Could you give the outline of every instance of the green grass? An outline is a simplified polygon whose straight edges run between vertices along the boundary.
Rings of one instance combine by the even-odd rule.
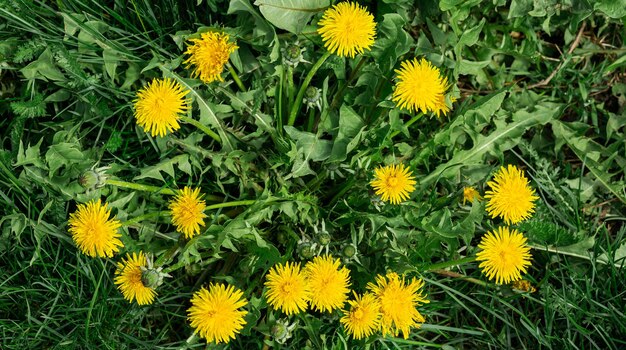
[[[326,52],[314,28],[322,13],[315,14],[299,36],[280,29],[248,0],[173,1],[0,0],[0,183],[0,349],[184,349],[217,348],[248,349],[430,349],[620,349],[626,347],[626,136],[626,52],[623,8],[610,1],[451,1],[362,1],[375,16],[379,36],[370,53],[346,61],[332,54],[310,78],[310,85],[320,89],[321,109],[301,107],[290,129],[290,112],[311,68]],[[357,247],[358,260],[346,261],[355,291],[362,292],[375,275],[391,270],[425,279],[429,304],[418,307],[427,322],[407,339],[374,336],[358,341],[349,339],[338,322],[339,314],[323,315],[313,312],[289,318],[298,325],[284,346],[275,342],[270,329],[282,315],[268,307],[263,295],[264,274],[278,261],[303,260],[302,236],[317,240],[323,224],[332,239],[327,249],[337,257],[348,243]],[[524,168],[540,198],[533,218],[516,226],[531,243],[533,260],[526,277],[537,290],[528,294],[490,283],[474,262],[437,270],[429,268],[475,254],[482,234],[502,224],[485,213],[483,203],[461,206],[463,186],[474,186],[483,194],[492,175],[504,163]],[[67,231],[67,219],[77,205],[93,198],[105,198],[123,223],[124,253],[144,250],[159,258],[179,247],[165,267],[173,270],[152,305],[141,307],[124,300],[113,281],[118,257],[96,260],[79,253]],[[194,336],[186,316],[192,294],[202,286],[217,281],[237,285],[249,301],[246,327],[231,344],[214,346]],[[402,60],[426,56],[448,77],[455,102],[450,115],[440,118],[401,111],[390,101],[395,73]],[[134,123],[132,104],[136,92],[153,78],[176,77],[188,87],[195,102],[190,115],[202,129],[188,123],[166,138],[152,138]],[[204,85],[181,64],[188,36],[217,27],[236,38],[239,49],[230,61],[245,91],[225,72],[225,83]],[[166,213],[171,192],[185,186],[200,186],[211,208],[202,236],[190,241],[180,240]],[[369,187],[374,168],[399,161],[410,167],[419,182],[410,200],[402,206],[383,205]],[[107,177],[118,181],[87,190],[78,183],[84,172],[106,166]],[[282,63],[283,47],[298,43],[306,61],[291,69]],[[206,135],[202,127],[219,135],[220,142]]]

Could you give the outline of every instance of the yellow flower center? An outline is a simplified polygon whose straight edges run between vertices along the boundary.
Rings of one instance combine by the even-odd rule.
[[[395,177],[390,177],[387,182],[389,187],[394,187],[398,185],[398,181],[397,177],[393,176]]]
[[[356,309],[353,313],[353,318],[357,320],[361,320],[363,318],[364,314],[364,312],[359,308],[360,309]]]

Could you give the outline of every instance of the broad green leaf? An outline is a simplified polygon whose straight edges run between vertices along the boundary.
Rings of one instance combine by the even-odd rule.
[[[385,14],[382,21],[377,26],[377,38],[372,48],[371,55],[376,59],[375,61],[383,72],[390,72],[393,68],[400,57],[407,53],[410,49],[413,43],[413,39],[403,28],[406,23],[404,18],[397,14]]]
[[[464,32],[461,36],[457,44],[457,47],[468,46],[473,46],[478,40],[479,36],[486,21],[483,17],[478,25]]]
[[[342,105],[340,109],[339,128],[338,134],[336,140],[334,141],[329,161],[342,161],[346,159],[347,153],[351,151],[350,144],[364,127],[364,123],[362,119],[350,106]]]
[[[77,144],[73,143],[61,143],[50,146],[46,153],[45,158],[48,164],[50,174],[54,174],[58,169],[64,166],[68,166],[81,161],[84,159],[84,155],[80,150]]]
[[[283,29],[295,34],[300,33],[305,26],[310,20],[312,16],[319,12],[324,11],[330,4],[330,0],[257,0],[254,4],[258,6],[260,11],[265,18],[276,27]]]
[[[290,176],[293,177],[299,177],[315,173],[309,167],[309,161],[322,161],[327,159],[331,156],[332,145],[331,141],[321,139],[315,134],[307,132],[302,132],[291,126],[283,126],[286,132],[296,144],[295,153],[293,148],[289,153],[294,163]]]
[[[177,165],[179,169],[183,171],[189,175],[192,175],[191,171],[191,167],[189,161],[189,156],[186,154],[182,154],[170,159],[166,159],[155,165],[146,167],[142,169],[140,175],[136,176],[133,180],[138,180],[146,178],[151,178],[166,182],[162,175],[161,172],[168,174],[170,177],[175,178],[175,172],[174,165]]]
[[[533,8],[533,0],[512,0],[509,10],[508,18],[511,19],[513,18],[526,16]]]
[[[114,81],[116,76],[116,70],[119,64],[120,56],[116,50],[112,49],[103,49],[103,59],[105,67],[106,72],[112,81]]]
[[[13,166],[33,165],[41,169],[46,169],[46,166],[43,161],[41,157],[40,151],[40,147],[43,141],[43,137],[36,145],[30,146],[25,150],[22,142],[20,140],[17,156],[17,161]]]
[[[521,137],[525,131],[534,126],[546,124],[558,116],[562,112],[558,105],[550,104],[546,103],[545,105],[537,105],[532,112],[525,110],[518,111],[513,114],[513,122],[509,123],[498,122],[494,131],[487,135],[479,134],[476,139],[472,148],[468,150],[457,151],[454,155],[448,162],[441,164],[432,172],[420,180],[420,189],[423,191],[434,182],[435,182],[441,177],[455,177],[458,173],[459,169],[465,166],[480,165],[487,154],[498,155],[515,146],[516,142],[511,141]]]
[[[601,0],[594,3],[594,9],[602,12],[608,16],[615,19],[623,18],[626,14],[626,0]]]
[[[162,66],[160,67],[166,77],[172,77],[178,81],[189,93],[191,95],[198,105],[201,113],[201,119],[206,118],[217,131],[221,139],[222,148],[226,153],[236,149],[231,139],[230,134],[226,132],[226,129],[222,120],[218,118],[212,108],[196,90],[190,86],[188,82],[175,73]]]
[[[626,194],[623,177],[626,160],[613,152],[610,152],[592,140],[584,136],[580,136],[571,128],[566,124],[560,121],[556,120],[552,122],[552,128],[556,137],[566,143],[569,147],[590,171],[596,179],[616,197],[624,203],[626,203]],[[614,158],[621,170],[612,175],[608,170]],[[607,157],[611,156],[606,163],[601,161],[601,156]]]
[[[36,61],[32,62],[25,67],[20,70],[26,79],[39,79],[46,80],[62,81],[66,80],[64,75],[57,67],[53,62],[52,55],[50,49],[46,49],[40,56]]]

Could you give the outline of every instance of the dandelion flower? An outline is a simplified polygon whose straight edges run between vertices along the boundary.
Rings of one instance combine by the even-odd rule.
[[[291,263],[287,262],[286,264],[279,264],[271,268],[266,278],[265,286],[267,287],[266,297],[268,303],[275,309],[279,309],[288,315],[296,314],[307,309],[307,303],[311,298],[310,288],[305,276],[301,271],[299,263]]]
[[[482,198],[479,193],[475,188],[470,186],[471,187],[464,187],[463,192],[463,204],[464,206],[466,202],[470,202],[471,203],[476,200],[476,201],[480,201]]]
[[[431,112],[435,113],[438,118],[441,113],[445,114],[450,110],[445,103],[445,93],[449,86],[447,78],[441,76],[439,69],[423,58],[419,61],[415,57],[413,60],[409,60],[402,62],[400,69],[395,71],[397,74],[397,81],[393,92],[392,99],[400,108],[416,112],[419,110],[423,113]]]
[[[206,208],[206,204],[204,200],[201,200],[200,190],[199,188],[193,189],[186,187],[178,193],[178,194],[169,204],[170,211],[172,218],[172,222],[176,227],[177,231],[183,233],[187,239],[189,239],[200,233],[200,226],[205,226],[204,219],[207,216],[203,213]]]
[[[414,191],[416,182],[411,171],[402,164],[397,165],[392,165],[384,167],[380,167],[375,170],[375,179],[369,183],[374,188],[376,195],[381,195],[381,200],[389,202],[393,204],[397,204],[409,198],[410,193]]]
[[[349,57],[353,58],[357,53],[360,54],[365,50],[370,48],[374,43],[376,25],[373,17],[367,10],[356,3],[350,2],[342,2],[326,10],[323,15],[322,19],[318,22],[319,27],[318,32],[321,36],[328,51],[342,57]]]
[[[486,275],[491,280],[495,278],[497,284],[509,283],[521,279],[521,272],[526,272],[527,267],[531,265],[530,260],[530,248],[527,246],[525,237],[515,229],[511,230],[507,227],[500,227],[494,232],[490,232],[483,236],[478,247],[481,251],[476,254],[477,261],[482,261],[479,266]]]
[[[494,180],[487,183],[492,189],[485,192],[485,199],[488,199],[486,209],[492,218],[500,217],[508,224],[513,224],[518,223],[530,217],[534,211],[534,201],[540,198],[535,195],[535,191],[530,187],[528,179],[524,175],[523,171],[512,165],[508,165],[508,168],[501,167],[494,177]]]
[[[129,253],[122,262],[118,262],[114,280],[125,299],[132,303],[135,299],[139,305],[153,304],[152,303],[156,294],[153,288],[148,287],[142,282],[143,268],[145,268],[147,264],[146,257],[143,252],[139,252],[139,254],[133,253],[131,257]]]
[[[91,257],[112,257],[114,253],[118,252],[120,247],[123,247],[123,243],[118,238],[122,236],[117,232],[121,225],[120,221],[113,219],[109,219],[111,210],[107,208],[107,204],[103,204],[98,200],[93,200],[85,204],[79,204],[76,211],[70,215],[69,224],[69,231],[75,243],[82,252]]]
[[[346,301],[350,285],[349,270],[343,266],[340,270],[340,260],[327,255],[323,257],[318,256],[304,266],[304,272],[309,284],[311,293],[310,303],[312,308],[324,312],[331,312],[335,309],[341,308]]]
[[[407,340],[412,327],[419,328],[425,320],[423,316],[418,312],[417,307],[424,303],[429,302],[421,292],[424,282],[420,279],[413,278],[408,284],[404,279],[399,277],[397,273],[391,272],[385,276],[379,275],[376,278],[376,284],[369,282],[367,288],[376,296],[380,303],[381,317],[381,322],[380,326],[383,335],[391,334],[396,337],[400,331]]]
[[[374,331],[378,329],[380,325],[380,319],[381,315],[380,310],[380,303],[373,294],[369,293],[360,296],[353,292],[356,299],[348,301],[351,310],[344,311],[344,315],[340,320],[349,335],[356,339],[360,339],[372,335]]]
[[[137,97],[134,101],[134,114],[138,125],[142,127],[146,133],[150,133],[154,137],[159,136],[164,137],[168,132],[172,132],[180,128],[179,121],[180,115],[185,113],[189,108],[189,101],[186,97],[187,91],[177,82],[171,79],[167,78],[165,79],[155,79],[145,87],[141,89],[137,92]]]
[[[189,39],[193,43],[188,46],[186,53],[191,56],[184,62],[188,68],[196,66],[192,73],[193,78],[198,77],[204,82],[209,83],[216,81],[223,81],[221,75],[225,65],[228,61],[229,57],[238,47],[235,43],[231,43],[229,35],[224,33],[207,32],[201,34],[201,38],[197,39]]]
[[[248,312],[239,308],[246,306],[248,302],[243,296],[243,292],[231,285],[215,284],[211,283],[208,290],[203,287],[193,295],[191,302],[192,306],[187,311],[191,326],[200,336],[210,342],[221,343],[219,342],[227,343],[237,335],[246,323],[244,318]]]

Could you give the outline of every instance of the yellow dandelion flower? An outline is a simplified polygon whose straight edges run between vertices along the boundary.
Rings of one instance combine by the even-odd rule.
[[[417,309],[418,306],[429,302],[422,293],[424,282],[420,279],[413,278],[408,284],[404,279],[399,277],[397,273],[391,272],[385,276],[379,275],[376,278],[376,284],[369,282],[367,288],[376,296],[380,303],[381,319],[380,327],[383,335],[391,334],[396,337],[401,331],[406,340],[410,333],[412,327],[419,328],[425,320]]]
[[[142,276],[143,272],[142,267],[145,268],[147,263],[146,258],[143,252],[139,252],[139,254],[133,253],[131,257],[129,253],[122,262],[118,262],[114,280],[125,299],[132,303],[135,299],[139,305],[152,304],[156,293],[153,288],[145,286],[142,280]]]
[[[352,2],[341,2],[326,10],[323,15],[322,19],[318,22],[319,27],[317,31],[321,36],[328,51],[342,57],[349,57],[353,58],[357,53],[360,54],[365,50],[370,48],[374,43],[375,34],[376,36],[374,17],[368,12],[366,8]]]
[[[483,236],[478,247],[481,251],[476,254],[477,261],[482,261],[479,266],[490,280],[495,279],[497,284],[509,283],[521,279],[521,273],[526,272],[527,267],[531,265],[530,260],[530,248],[526,243],[526,238],[520,233],[514,229],[511,230],[507,227],[499,227],[497,231],[489,232]]]
[[[146,133],[150,133],[154,137],[159,136],[164,137],[168,132],[172,132],[180,128],[179,121],[181,114],[184,114],[189,108],[190,101],[186,98],[187,91],[177,82],[172,79],[167,78],[165,79],[154,79],[148,85],[137,92],[137,97],[134,101],[134,114],[138,125],[142,127]]]
[[[485,197],[488,201],[486,207],[486,209],[492,218],[500,217],[508,224],[513,224],[518,223],[530,217],[534,211],[534,201],[540,198],[535,195],[535,191],[530,187],[528,179],[524,175],[523,171],[512,165],[508,165],[507,169],[503,166],[494,176],[494,180],[487,183],[492,189],[485,192]]]
[[[98,200],[93,200],[85,204],[79,204],[76,211],[70,215],[69,224],[69,232],[72,236],[74,242],[83,253],[91,257],[112,257],[114,253],[118,252],[120,247],[123,247],[123,243],[118,238],[122,236],[117,232],[121,225],[120,221],[113,219],[109,219],[111,210],[107,208],[107,204],[103,204]]]
[[[312,308],[324,312],[331,312],[342,307],[346,301],[349,290],[350,283],[349,270],[343,266],[340,270],[340,260],[327,255],[323,257],[318,256],[304,266],[304,272],[309,284],[311,293],[310,303]]]
[[[225,33],[207,32],[201,34],[201,38],[197,39],[189,39],[193,43],[188,46],[186,53],[191,56],[184,62],[188,68],[195,67],[192,73],[192,77],[199,77],[203,82],[208,83],[216,81],[223,81],[221,75],[225,65],[228,61],[230,56],[238,47],[235,43],[231,43],[229,35]]]
[[[402,164],[383,167],[382,166],[375,170],[375,179],[369,183],[374,189],[376,194],[381,196],[381,200],[394,204],[398,204],[409,198],[410,193],[414,192],[416,183],[411,171]]]
[[[299,263],[291,263],[287,262],[286,264],[279,264],[271,268],[266,278],[265,286],[267,287],[266,297],[268,303],[275,309],[279,309],[288,315],[297,314],[307,309],[307,303],[310,299],[311,295],[309,285],[305,276],[301,271]]]
[[[191,302],[192,306],[187,311],[191,326],[200,337],[204,338],[209,342],[222,343],[227,343],[237,335],[246,323],[244,318],[249,311],[239,309],[245,306],[248,302],[243,296],[243,292],[231,285],[215,284],[211,283],[208,290],[203,287],[193,295]]]
[[[201,199],[200,191],[199,187],[194,190],[185,186],[169,204],[170,211],[172,218],[172,222],[176,227],[177,231],[183,233],[187,239],[189,239],[200,233],[200,226],[205,226],[204,219],[207,216],[203,213],[206,208],[206,202]]]
[[[344,315],[340,320],[344,327],[347,333],[356,339],[361,339],[370,336],[379,328],[381,315],[380,310],[380,303],[373,294],[369,293],[360,296],[353,292],[354,294],[355,300],[349,300],[350,310],[344,311]]]
[[[439,69],[423,58],[419,61],[415,58],[412,60],[407,60],[401,63],[400,69],[395,71],[398,75],[392,97],[392,100],[397,104],[399,108],[417,112],[419,110],[423,113],[431,112],[435,113],[438,118],[441,113],[445,115],[450,110],[445,103],[445,93],[449,86],[447,78],[441,76]]]
[[[463,192],[463,205],[465,205],[467,201],[468,202],[472,203],[474,201],[480,201],[482,198],[477,190],[473,187],[469,186],[470,187],[464,187]]]

